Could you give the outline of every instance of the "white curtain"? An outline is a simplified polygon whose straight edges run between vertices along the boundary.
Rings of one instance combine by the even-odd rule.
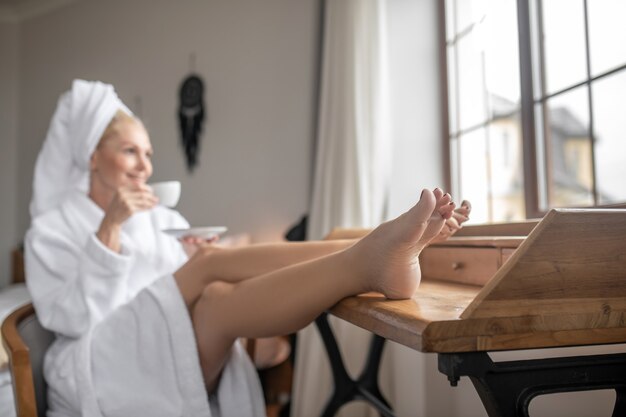
[[[386,0],[343,0],[325,2],[324,35],[317,148],[313,195],[308,234],[309,239],[322,239],[334,226],[363,227],[375,226],[383,220],[390,169],[391,135],[389,131],[387,70],[384,5]]]
[[[322,239],[333,227],[374,227],[384,220],[389,187],[391,142],[387,94],[388,94],[385,15],[385,0],[330,0],[325,3],[321,81],[317,145],[313,195],[308,232],[308,239]],[[292,415],[299,417],[319,416],[330,396],[332,381],[328,360],[316,328],[312,324],[298,334]],[[372,334],[339,320],[330,320],[349,372],[356,376],[362,368]],[[339,416],[378,416],[374,411],[360,403],[354,403],[340,411]],[[392,389],[387,373],[383,370],[381,376],[383,392]]]

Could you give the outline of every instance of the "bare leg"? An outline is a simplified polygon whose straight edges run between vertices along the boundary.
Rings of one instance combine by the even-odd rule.
[[[446,219],[450,217],[454,207],[448,195],[438,198],[432,191],[424,190],[421,200],[411,210],[394,220],[380,226],[356,244],[336,253],[271,272],[257,278],[233,283],[216,281],[205,287],[192,315],[205,381],[209,390],[215,387],[232,345],[239,336],[256,338],[290,333],[305,326],[321,313],[343,298],[352,295],[374,290],[381,292],[390,298],[410,298],[421,281],[417,256],[431,239],[438,234]],[[188,270],[181,269],[175,274],[178,281]]]
[[[346,249],[354,244],[356,240],[337,240],[333,241],[285,242],[253,245],[241,248],[225,248],[213,245],[200,249],[175,275],[178,286],[188,307],[191,309],[199,296],[207,285],[214,281],[237,282],[253,277],[257,277],[284,267],[314,259]]]
[[[338,240],[334,241],[304,242],[288,242],[253,245],[241,248],[225,248],[214,245],[207,246],[196,253],[193,260],[183,267],[176,275],[177,283],[191,313],[198,298],[204,289],[209,283],[217,280],[229,282],[237,282],[264,274],[297,263],[316,258],[345,249],[354,244],[355,240]],[[282,338],[271,337],[256,340],[256,346],[254,358],[255,365],[260,369],[266,368],[277,365],[287,359],[291,349],[289,343]]]

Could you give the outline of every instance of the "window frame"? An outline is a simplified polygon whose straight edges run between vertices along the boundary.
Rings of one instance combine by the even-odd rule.
[[[583,86],[587,86],[587,99],[589,107],[589,121],[588,132],[591,139],[594,135],[593,82],[622,71],[626,73],[626,63],[593,76],[591,72],[588,13],[587,0],[583,0],[586,67],[586,76],[584,80],[548,94],[545,83],[545,57],[544,42],[538,39],[533,39],[533,24],[537,25],[538,30],[542,30],[543,26],[541,9],[543,0],[534,0],[537,8],[537,22],[532,22],[531,7],[532,0],[517,0],[518,45],[520,72],[520,123],[522,143],[523,191],[526,220],[543,217],[550,209],[549,192],[551,185],[549,170],[545,166],[546,209],[541,209],[540,181],[538,173],[539,163],[537,154],[538,146],[543,146],[546,153],[548,131],[547,115],[548,109],[547,100]],[[442,0],[438,2],[438,18],[439,28],[438,35],[440,66],[442,141],[444,180],[447,189],[452,189],[452,178],[449,81],[448,82],[449,66],[447,50],[446,1]],[[626,202],[598,205],[597,175],[595,153],[595,146],[591,145],[591,152],[593,205],[584,208],[602,207],[621,208],[626,207]],[[535,108],[537,104],[541,104],[542,120],[541,126],[544,142],[538,145]],[[539,71],[540,95],[535,99],[533,76]],[[533,42],[537,45],[538,68],[534,69]]]

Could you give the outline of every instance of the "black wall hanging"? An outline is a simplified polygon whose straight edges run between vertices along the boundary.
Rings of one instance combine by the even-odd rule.
[[[205,115],[204,102],[204,84],[200,77],[196,75],[190,75],[184,79],[181,85],[179,95],[180,99],[179,112],[178,112],[182,143],[185,155],[186,163],[188,171],[192,173],[197,163],[200,146],[200,136]]]

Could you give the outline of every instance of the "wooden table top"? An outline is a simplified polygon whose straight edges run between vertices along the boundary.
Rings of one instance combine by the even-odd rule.
[[[420,285],[414,297],[408,300],[388,300],[379,293],[370,293],[344,299],[331,310],[332,314],[349,322],[386,338],[420,351],[426,351],[423,335],[431,323],[443,321],[460,321],[460,315],[480,291],[481,287],[464,285],[450,282],[425,280]]]
[[[505,263],[484,286],[469,285],[441,280],[423,279],[414,297],[408,300],[386,300],[382,295],[371,293],[345,299],[331,309],[331,314],[386,338],[423,352],[458,352],[508,350],[616,343],[626,343],[626,210],[553,210],[540,223]],[[507,248],[519,244],[519,238],[471,238],[449,242],[446,246],[471,247],[483,246]]]

